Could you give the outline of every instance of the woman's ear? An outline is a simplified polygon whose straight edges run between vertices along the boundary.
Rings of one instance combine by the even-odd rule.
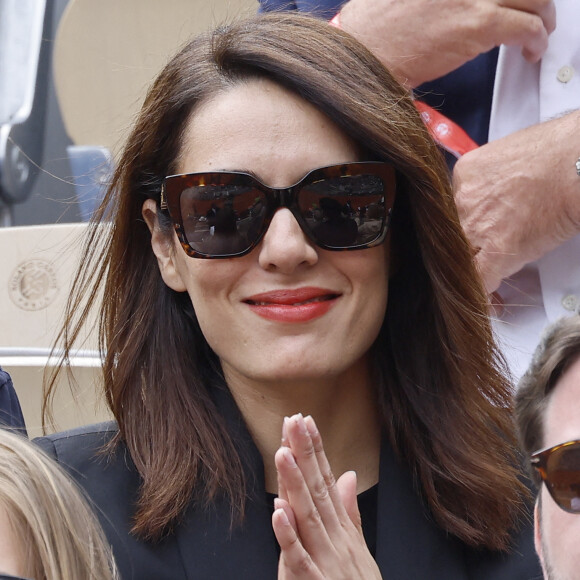
[[[144,203],[142,209],[142,215],[151,233],[151,243],[153,251],[157,259],[161,275],[166,285],[175,291],[180,292],[185,292],[186,288],[176,263],[175,248],[173,241],[162,232],[159,225],[157,212],[158,210],[156,202],[151,199],[147,199]]]

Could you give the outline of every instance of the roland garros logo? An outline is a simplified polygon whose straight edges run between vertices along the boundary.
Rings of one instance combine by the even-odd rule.
[[[39,259],[32,259],[21,263],[14,271],[9,281],[9,294],[12,300],[19,308],[29,311],[34,311],[43,309],[53,302],[58,292],[57,280],[55,272],[50,262]]]

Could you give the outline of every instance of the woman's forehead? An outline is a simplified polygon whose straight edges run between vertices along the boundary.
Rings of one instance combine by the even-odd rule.
[[[235,85],[200,105],[192,115],[184,132],[183,145],[177,168],[178,173],[225,170],[250,172],[256,175],[265,183],[274,187],[283,187],[295,182],[312,169],[333,164],[359,160],[360,147],[320,110],[293,92],[269,80],[256,79]]]

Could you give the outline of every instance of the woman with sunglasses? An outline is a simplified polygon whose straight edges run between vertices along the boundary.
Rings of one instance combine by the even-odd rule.
[[[222,28],[194,40],[166,65],[152,87],[120,160],[109,193],[92,225],[68,314],[65,338],[70,349],[87,314],[83,307],[102,292],[101,323],[105,393],[116,423],[47,437],[40,443],[73,472],[98,506],[124,579],[251,578],[525,579],[537,573],[529,528],[515,541],[523,491],[515,465],[508,387],[501,373],[486,314],[486,301],[457,218],[445,167],[407,93],[362,45],[320,21],[296,14],[264,16]]]

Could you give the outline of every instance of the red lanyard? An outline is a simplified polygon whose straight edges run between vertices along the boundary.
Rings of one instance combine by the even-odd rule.
[[[425,124],[433,137],[438,144],[458,158],[464,154],[478,147],[478,145],[461,127],[439,112],[421,101],[415,100],[414,102]]]

